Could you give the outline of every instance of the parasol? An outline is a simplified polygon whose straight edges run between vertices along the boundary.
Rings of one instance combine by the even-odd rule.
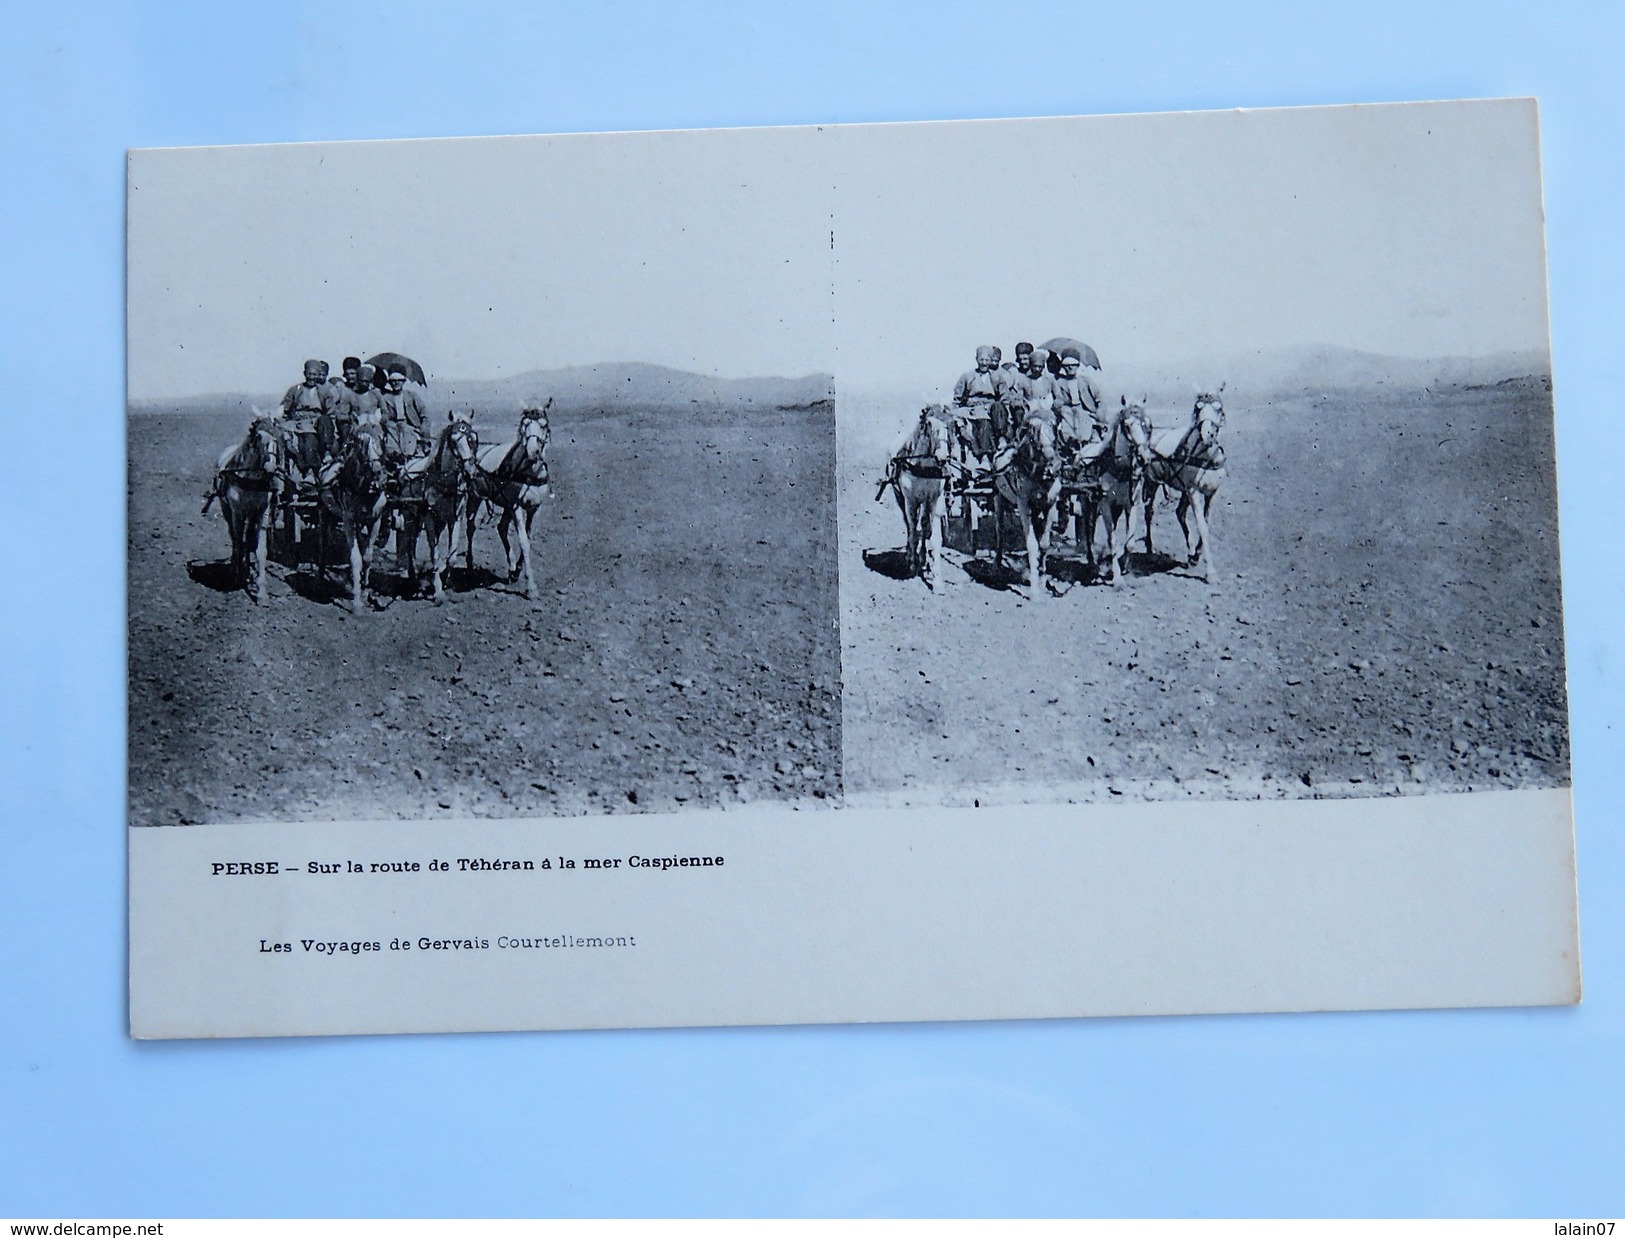
[[[1084,365],[1097,370],[1101,369],[1099,359],[1093,348],[1078,340],[1066,337],[1057,337],[1047,341],[1040,346],[1050,354],[1049,367],[1052,372],[1058,372],[1060,364],[1059,353],[1068,348],[1077,349]]]
[[[367,364],[377,367],[380,373],[384,373],[393,368],[401,368],[406,374],[408,380],[425,387],[427,382],[424,370],[419,363],[412,359],[396,352],[382,352],[367,359]]]

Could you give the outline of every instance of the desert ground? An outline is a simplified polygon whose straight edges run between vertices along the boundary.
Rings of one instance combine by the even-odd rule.
[[[261,820],[475,817],[657,811],[775,799],[816,807],[840,798],[840,695],[834,499],[834,426],[826,378],[804,399],[787,380],[778,400],[714,390],[679,399],[640,368],[607,400],[565,399],[553,412],[553,499],[536,517],[537,598],[530,602],[508,580],[495,528],[484,524],[475,537],[475,570],[455,570],[446,604],[408,597],[388,552],[378,560],[378,605],[355,617],[343,606],[339,572],[273,564],[267,605],[257,607],[228,581],[226,529],[218,513],[198,514],[218,453],[247,424],[241,405],[133,410],[129,420],[129,801],[133,825]],[[511,438],[517,405],[490,392],[467,400],[484,444]]]
[[[903,423],[910,409],[842,393],[841,534],[845,783],[848,802],[913,804],[1071,800],[1362,796],[1568,785],[1569,767],[1550,382],[1540,374],[1472,385],[1301,389],[1288,395],[1226,396],[1228,477],[1212,511],[1213,583],[1185,569],[1183,543],[1170,506],[1158,508],[1155,556],[1136,555],[1131,574],[1116,587],[1094,583],[1078,552],[1059,542],[1050,567],[1058,595],[1030,590],[1017,573],[947,550],[934,591],[896,574],[905,532],[894,500],[872,501],[887,450],[849,451],[850,428]],[[1190,404],[1152,403],[1157,427],[1186,423]]]

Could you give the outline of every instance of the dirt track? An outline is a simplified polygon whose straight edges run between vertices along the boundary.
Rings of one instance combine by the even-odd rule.
[[[797,409],[714,407],[555,414],[552,460],[556,499],[537,516],[537,600],[532,604],[507,583],[494,528],[477,534],[475,573],[456,572],[446,605],[403,598],[388,555],[382,561],[382,609],[354,618],[336,603],[337,590],[310,570],[276,566],[266,607],[225,588],[226,532],[218,514],[198,515],[217,451],[242,430],[242,416],[134,414],[129,421],[130,799],[132,824],[338,818],[418,818],[673,810],[770,798],[819,805],[840,796],[840,722],[831,410],[826,404]],[[511,435],[511,413],[476,419],[483,442]]]
[[[894,503],[871,502],[882,458],[844,464],[841,497],[846,787],[849,801],[919,803],[1061,799],[1342,796],[1567,785],[1569,775],[1550,395],[1538,378],[1483,388],[1314,392],[1268,404],[1228,403],[1229,478],[1213,509],[1217,569],[1211,588],[1167,558],[1138,558],[1140,572],[1115,589],[1085,583],[1041,599],[953,553],[944,554],[936,593],[884,573],[904,531]],[[1184,552],[1171,510],[1159,511],[1157,549]],[[898,411],[842,406],[841,418],[898,418]],[[1081,577],[1083,565],[1064,551],[1055,557],[1058,576]],[[1153,409],[1159,425],[1182,414]]]

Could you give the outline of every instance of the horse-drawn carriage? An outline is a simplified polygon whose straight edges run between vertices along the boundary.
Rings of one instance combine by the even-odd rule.
[[[279,418],[258,412],[242,441],[224,453],[203,510],[218,500],[231,537],[233,573],[256,602],[263,600],[267,560],[278,556],[295,568],[308,562],[322,577],[335,565],[348,566],[350,607],[361,611],[373,555],[394,534],[397,569],[403,572],[409,592],[417,589],[416,550],[420,534],[427,549],[430,595],[441,602],[458,530],[462,530],[465,562],[472,569],[475,522],[482,508],[496,513],[510,581],[524,574],[526,596],[534,596],[530,535],[534,512],[549,492],[547,461],[548,405],[523,409],[516,438],[482,451],[470,417],[451,413],[427,453],[405,458],[387,451],[383,427],[374,420],[353,425],[314,468],[301,467],[295,432]]]
[[[1212,559],[1207,519],[1214,495],[1225,477],[1224,453],[1217,440],[1224,418],[1220,390],[1197,395],[1188,426],[1154,434],[1143,403],[1122,400],[1098,441],[1060,442],[1053,419],[1041,414],[1006,429],[992,455],[979,456],[960,419],[937,406],[946,425],[937,431],[924,410],[912,438],[894,458],[889,481],[909,475],[908,459],[932,458],[935,490],[915,482],[913,493],[898,483],[898,495],[909,529],[910,569],[926,576],[932,558],[929,540],[920,538],[917,524],[941,497],[941,545],[972,557],[991,549],[1000,561],[1008,549],[1023,548],[1035,597],[1051,546],[1070,532],[1071,549],[1085,559],[1096,580],[1116,583],[1126,573],[1136,522],[1148,556],[1152,552],[1153,507],[1161,493],[1176,499],[1176,515],[1185,537],[1188,564],[1209,579]],[[1104,559],[1097,552],[1097,534],[1104,528]]]

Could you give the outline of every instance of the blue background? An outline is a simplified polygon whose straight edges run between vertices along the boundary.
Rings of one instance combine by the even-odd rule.
[[[1618,1215],[1625,1192],[1625,1002],[1622,998],[1619,487],[1620,425],[1621,16],[1616,8],[1478,4],[993,6],[866,3],[757,6],[338,3],[7,5],[0,77],[0,314],[0,648],[4,849],[0,856],[0,1215],[1407,1214]],[[123,151],[131,146],[1110,112],[1530,94],[1542,99],[1586,993],[1579,1009],[208,1043],[135,1044],[124,1033],[122,270]]]

